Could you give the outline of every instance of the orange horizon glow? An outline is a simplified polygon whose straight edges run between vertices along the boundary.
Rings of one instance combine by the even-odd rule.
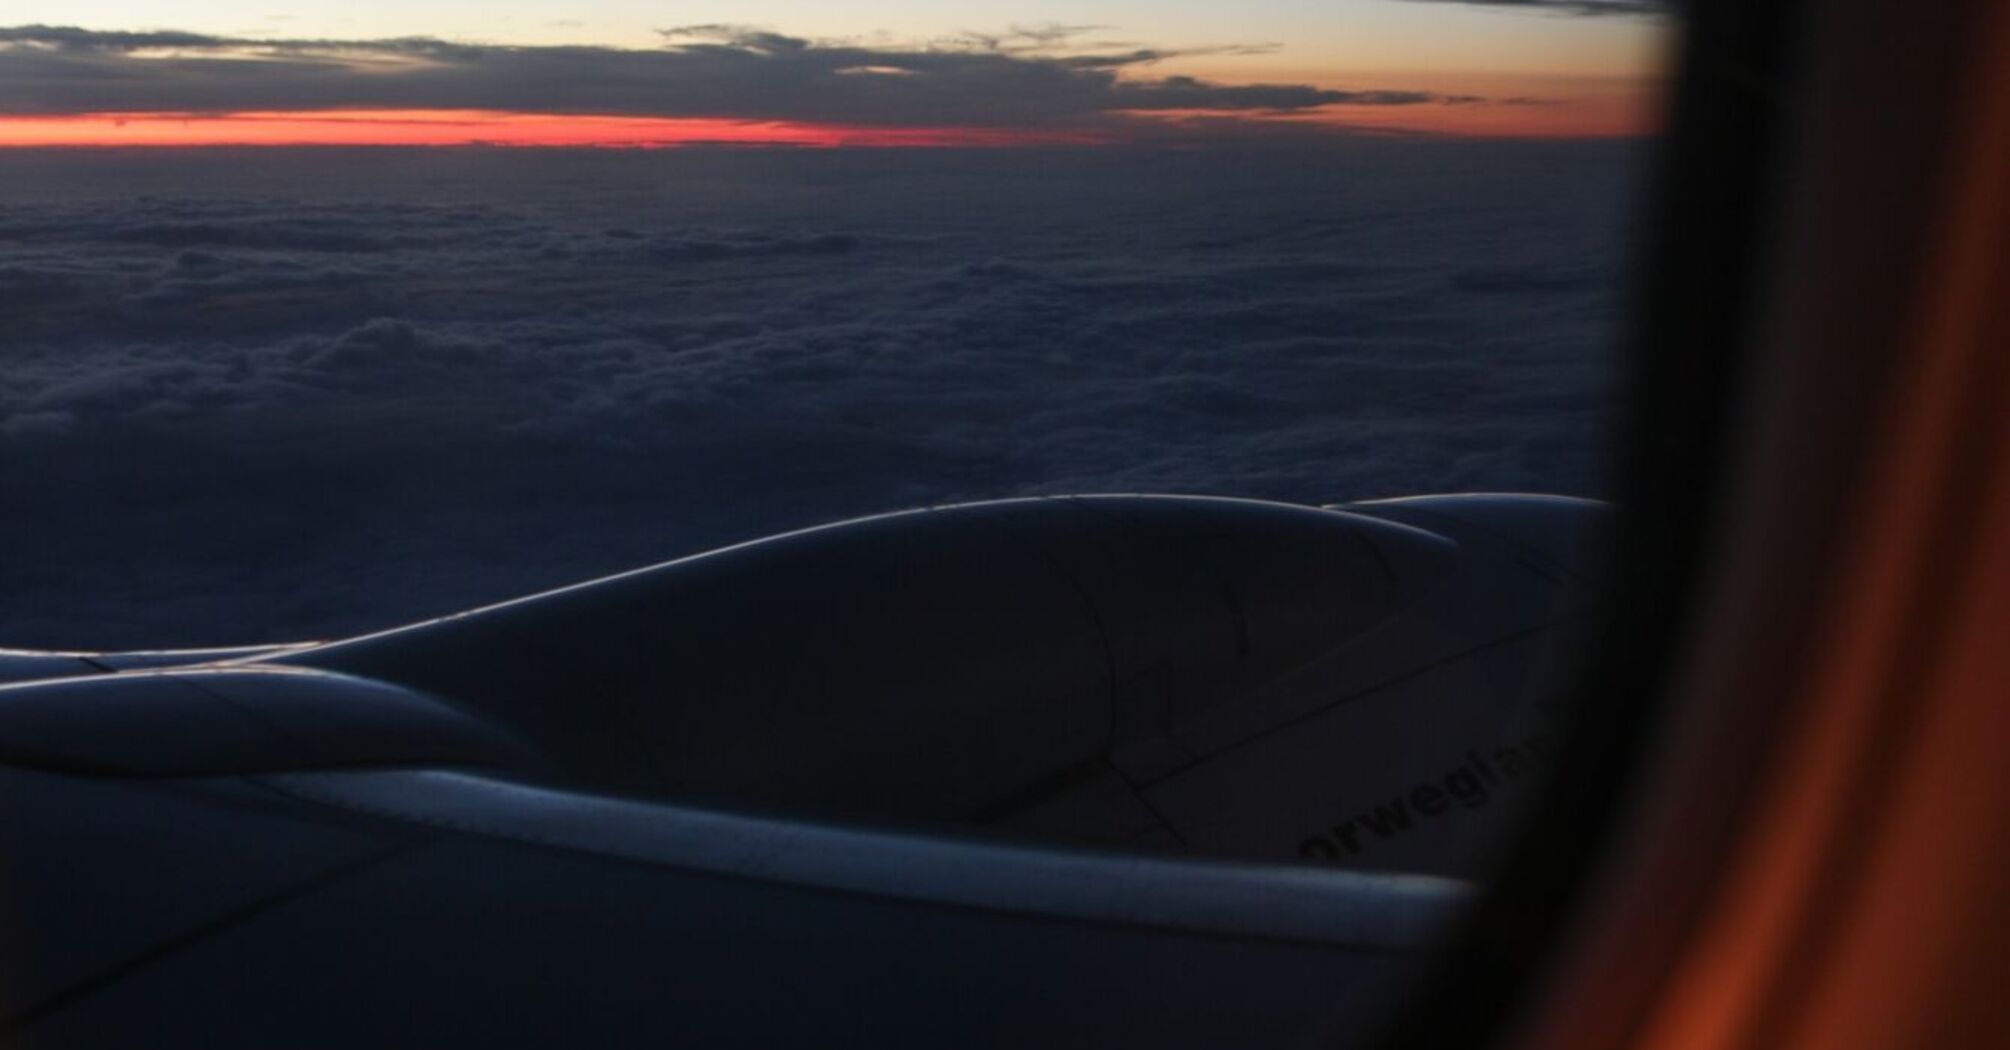
[[[1298,114],[1268,116],[1250,121],[1225,120],[1219,113],[1208,111],[1158,111],[1127,114],[1171,127],[1188,126],[1203,133],[1211,131],[1232,142],[1234,125],[1241,123],[1259,129],[1378,133],[1478,139],[1583,140],[1633,138],[1653,134],[1655,112],[1645,99],[1613,99],[1594,102],[1576,101],[1525,105],[1441,104],[1394,106],[1344,106]]]
[[[1098,143],[1103,139],[1086,133],[978,127],[874,127],[767,120],[552,114],[480,110],[360,110],[254,111],[213,114],[161,113],[98,113],[73,115],[0,117],[0,148],[255,146],[467,146],[655,148],[713,144],[806,147],[988,147]]]
[[[1132,127],[1093,131],[955,126],[919,127],[846,125],[759,119],[554,114],[483,110],[372,109],[211,113],[111,113],[0,117],[0,148],[302,146],[432,146],[656,148],[708,145],[852,148],[1087,146],[1158,140],[1181,130],[1357,130],[1467,137],[1574,138],[1625,137],[1644,133],[1647,116],[1639,99],[1614,99],[1588,104],[1580,100],[1554,106],[1451,105],[1347,106],[1289,115],[1246,116],[1213,112],[1127,112]]]

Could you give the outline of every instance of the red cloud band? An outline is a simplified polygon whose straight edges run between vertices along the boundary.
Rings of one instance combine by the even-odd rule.
[[[709,144],[760,145],[807,147],[991,147],[1098,143],[1104,139],[1089,133],[997,128],[949,127],[872,127],[729,119],[559,115],[472,110],[333,110],[304,112],[245,112],[222,114],[103,113],[69,116],[0,117],[0,147],[277,145],[595,147],[657,148]]]

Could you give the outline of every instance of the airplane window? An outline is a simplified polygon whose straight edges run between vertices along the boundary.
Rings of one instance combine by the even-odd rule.
[[[0,33],[0,500],[15,554],[0,569],[0,747],[40,792],[96,777],[251,778],[290,801],[460,828],[542,813],[535,840],[744,874],[744,863],[691,844],[764,834],[763,873],[868,897],[886,886],[827,863],[920,832],[974,845],[1011,872],[1021,846],[1256,863],[1304,872],[1388,874],[1389,901],[1481,876],[1553,758],[1574,642],[1594,611],[1635,200],[1653,147],[1674,5],[1657,0],[861,4],[415,3],[205,0],[166,13],[117,0],[23,1]],[[916,880],[919,899],[990,908],[986,883]],[[22,1016],[70,1017],[58,976]],[[191,840],[228,842],[228,828],[188,816]]]

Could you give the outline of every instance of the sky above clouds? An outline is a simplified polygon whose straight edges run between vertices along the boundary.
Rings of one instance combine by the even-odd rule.
[[[641,48],[654,46],[660,29],[681,25],[740,23],[813,38],[867,44],[946,42],[974,35],[1006,33],[1012,26],[1085,26],[1103,40],[1189,50],[1232,43],[1273,45],[1284,68],[1296,60],[1340,68],[1413,68],[1489,67],[1498,71],[1642,73],[1653,61],[1658,15],[1667,6],[1654,0],[1577,3],[1542,0],[1283,0],[1229,5],[1212,0],[962,0],[954,3],[878,0],[833,4],[815,0],[589,0],[561,5],[545,0],[350,0],[338,5],[309,0],[202,0],[165,7],[150,0],[23,0],[8,7],[15,24],[72,25],[95,30],[183,30],[211,35],[353,39],[424,36],[468,42],[532,45],[562,44]],[[1572,18],[1586,14],[1615,13],[1625,18]]]
[[[801,144],[1023,144],[1299,135],[1342,129],[1537,136],[1635,135],[1651,129],[1655,74],[1668,29],[1655,3],[1615,0],[1563,3],[1362,0],[1235,5],[1097,0],[1076,4],[754,3],[665,5],[607,0],[562,8],[522,1],[317,4],[209,2],[175,6],[170,23],[158,4],[84,0],[60,5],[9,5],[18,25],[0,29],[0,145],[389,141],[646,144],[754,139]],[[766,122],[767,130],[735,135],[705,121]],[[875,140],[865,128],[906,128],[905,136]]]

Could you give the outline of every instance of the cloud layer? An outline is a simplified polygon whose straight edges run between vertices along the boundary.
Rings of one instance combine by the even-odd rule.
[[[1334,106],[1397,106],[1472,100],[1406,90],[1336,90],[1300,84],[1221,84],[1183,76],[1152,76],[1152,65],[1187,52],[1085,43],[1082,27],[1048,27],[903,46],[812,40],[744,27],[707,25],[665,30],[663,48],[647,50],[578,46],[501,46],[414,39],[348,41],[247,39],[178,32],[106,32],[43,26],[0,28],[0,114],[29,115],[354,109],[488,110],[545,113],[731,118],[857,125],[1088,128],[1125,124],[1129,114],[1160,112],[1289,113]]]
[[[1409,0],[1411,2],[1453,3],[1471,6],[1522,9],[1588,17],[1613,16],[1657,16],[1675,13],[1681,8],[1681,0]]]
[[[14,554],[0,561],[0,644],[95,646],[222,643],[345,633],[471,605],[772,531],[931,502],[1075,491],[1180,491],[1320,501],[1456,489],[1598,490],[1628,150],[1619,145],[1361,140],[1315,149],[874,153],[515,151],[299,151],[0,154],[0,509]]]

